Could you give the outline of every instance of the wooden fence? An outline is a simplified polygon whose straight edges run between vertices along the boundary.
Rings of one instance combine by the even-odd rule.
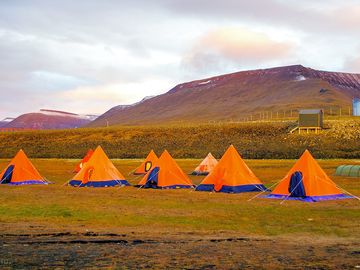
[[[292,110],[275,110],[261,111],[254,113],[245,113],[238,117],[231,117],[226,120],[219,120],[209,121],[209,123],[224,122],[236,123],[239,122],[265,121],[294,121],[298,120],[299,114],[299,109],[294,109]],[[321,109],[324,111],[324,120],[339,119],[344,119],[349,118],[360,119],[360,117],[356,116],[352,116],[352,107],[330,107]]]

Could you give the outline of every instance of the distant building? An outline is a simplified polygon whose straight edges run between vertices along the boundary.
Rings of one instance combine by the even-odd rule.
[[[353,101],[353,116],[360,116],[360,98],[354,98]]]
[[[317,128],[322,129],[323,127],[323,110],[321,109],[305,109],[299,111],[299,128]]]

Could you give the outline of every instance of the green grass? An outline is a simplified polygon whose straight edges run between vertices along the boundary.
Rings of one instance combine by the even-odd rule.
[[[360,203],[356,200],[344,200],[315,203],[311,204],[293,201],[288,201],[282,204],[278,200],[256,199],[248,201],[255,193],[229,194],[198,192],[187,190],[148,190],[131,187],[117,188],[76,188],[62,185],[73,176],[72,170],[77,160],[40,159],[34,161],[40,172],[55,184],[47,186],[0,186],[0,196],[2,200],[0,207],[0,223],[7,224],[8,230],[16,232],[40,224],[49,230],[76,232],[86,230],[129,233],[147,233],[154,235],[171,232],[178,233],[212,234],[217,233],[264,236],[280,236],[293,235],[355,238],[360,236],[359,220],[360,216]],[[247,160],[249,165],[257,175],[267,186],[271,186],[284,176],[293,163],[293,160]],[[333,160],[319,160],[321,164],[335,182],[352,193],[360,196],[360,186],[358,179],[333,177],[335,167],[339,164],[357,161]],[[128,174],[140,163],[140,160],[115,160],[114,163],[132,184],[136,184],[140,178]],[[177,160],[185,172],[190,172],[200,160]],[[192,176],[193,182],[197,184],[204,178]],[[0,165],[2,168],[7,160],[1,160]]]

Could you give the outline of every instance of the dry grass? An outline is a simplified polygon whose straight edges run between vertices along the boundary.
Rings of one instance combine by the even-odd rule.
[[[22,147],[32,158],[80,158],[91,148],[102,145],[111,158],[137,158],[146,156],[150,146],[159,154],[166,148],[177,158],[203,158],[210,151],[218,158],[222,155],[231,142],[236,146],[243,157],[259,159],[270,158],[297,158],[305,149],[309,149],[316,158],[360,158],[360,120],[352,120],[336,121],[326,121],[327,128],[320,135],[310,134],[289,134],[289,130],[294,126],[294,122],[261,122],[203,125],[184,125],[141,127],[119,127],[88,129],[81,129],[53,131],[22,132],[10,134],[0,134],[0,157],[10,158]]]

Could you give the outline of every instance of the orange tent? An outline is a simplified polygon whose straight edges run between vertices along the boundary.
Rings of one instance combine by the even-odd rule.
[[[276,187],[270,195],[264,196],[267,198],[301,200],[311,202],[323,200],[353,198],[342,193],[340,189],[336,185],[327,175],[316,161],[307,149],[300,158]]]
[[[266,190],[265,186],[261,182],[254,174],[245,163],[233,145],[231,145],[227,150],[221,159],[212,171],[201,183],[196,189],[198,191],[213,191],[231,193],[235,193]]]
[[[208,175],[214,168],[217,164],[218,162],[210,152],[206,157],[195,169],[191,174],[194,175]]]
[[[135,170],[134,175],[142,175],[147,173],[153,166],[153,164],[157,162],[158,158],[154,151],[152,149],[142,164]]]
[[[0,181],[1,184],[19,185],[34,184],[48,184],[46,180],[42,177],[34,166],[31,162],[27,157],[23,150],[20,150],[16,155],[11,161],[9,165],[2,171]]]
[[[139,186],[146,188],[174,189],[177,188],[190,188],[195,187],[191,181],[188,176],[184,173],[171,156],[166,149],[162,154],[158,160],[153,166],[153,167],[142,179],[139,183]]]
[[[74,171],[76,173],[78,173],[84,165],[91,157],[94,151],[91,149],[89,149],[87,153],[83,159],[81,161],[76,167]]]
[[[74,186],[98,187],[102,187],[129,185],[124,176],[120,173],[109,159],[103,150],[99,145],[92,155],[88,162],[86,162],[82,168],[68,184]]]

